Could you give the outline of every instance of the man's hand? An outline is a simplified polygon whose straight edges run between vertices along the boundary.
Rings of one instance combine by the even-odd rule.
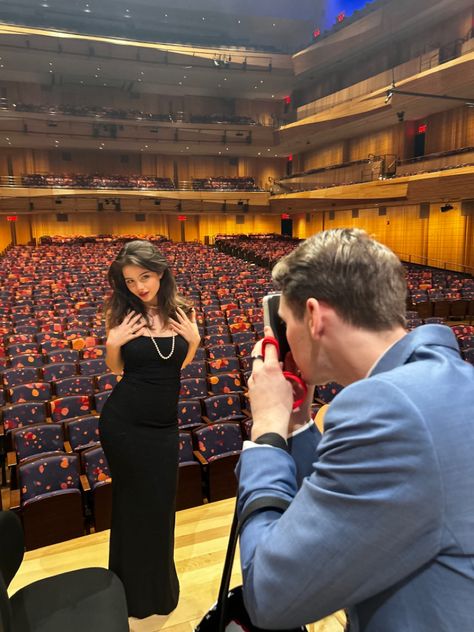
[[[251,438],[255,439],[264,433],[273,432],[278,433],[286,439],[288,434],[288,428],[293,402],[293,394],[292,387],[284,377],[274,345],[267,345],[265,349],[265,359],[262,358],[262,341],[258,341],[252,352],[253,362],[252,373],[248,381],[249,395],[253,422]],[[264,328],[265,337],[274,335],[269,327]]]

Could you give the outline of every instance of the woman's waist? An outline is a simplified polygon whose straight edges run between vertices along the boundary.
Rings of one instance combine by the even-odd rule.
[[[171,388],[179,389],[179,383],[180,377],[179,372],[171,375],[164,375],[158,371],[152,371],[146,370],[142,371],[138,370],[125,370],[121,382],[122,383],[133,385],[141,385],[153,387],[154,386],[165,386]]]

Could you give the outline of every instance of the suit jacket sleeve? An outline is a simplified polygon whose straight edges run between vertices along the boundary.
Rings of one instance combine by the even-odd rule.
[[[255,625],[266,629],[292,627],[318,620],[339,609],[356,604],[391,586],[417,569],[436,554],[440,539],[441,521],[439,505],[432,501],[442,495],[439,469],[427,428],[421,415],[400,389],[379,378],[371,378],[348,387],[340,393],[326,415],[325,429],[311,475],[305,479],[298,491],[298,479],[305,466],[297,466],[294,456],[278,449],[256,448],[243,452],[237,468],[239,480],[239,511],[258,496],[278,495],[292,503],[283,515],[275,511],[260,511],[252,515],[243,526],[240,542],[245,604]]]

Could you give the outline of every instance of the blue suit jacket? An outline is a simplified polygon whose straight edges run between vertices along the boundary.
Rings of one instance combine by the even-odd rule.
[[[379,632],[466,632],[474,629],[474,368],[460,358],[456,339],[448,327],[428,324],[409,333],[382,357],[369,377],[345,388],[333,401],[325,417],[325,432],[322,439],[314,427],[292,439],[290,454],[278,448],[258,447],[243,451],[237,470],[239,481],[239,511],[258,496],[276,495],[292,502],[286,512],[264,511],[253,514],[244,525],[240,540],[245,602],[253,621],[262,628],[279,629],[316,621],[341,608],[348,608],[352,631]]]

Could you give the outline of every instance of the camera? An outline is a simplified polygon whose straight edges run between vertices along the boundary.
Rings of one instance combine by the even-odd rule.
[[[287,354],[290,350],[286,335],[286,324],[280,317],[278,313],[281,293],[279,291],[263,296],[263,307],[264,325],[271,327],[274,335],[279,344],[280,353],[279,354],[279,361],[284,362]]]

